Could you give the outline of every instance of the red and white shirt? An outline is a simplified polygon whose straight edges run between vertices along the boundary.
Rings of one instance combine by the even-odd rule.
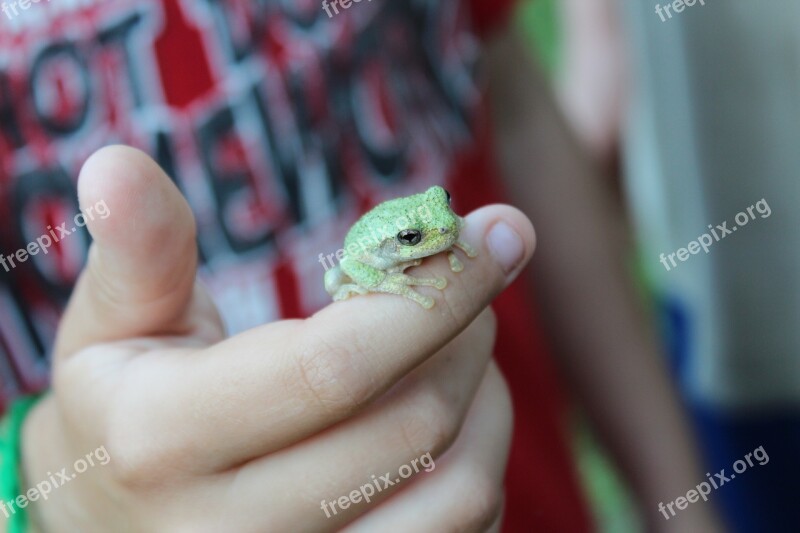
[[[0,253],[9,255],[78,213],[75,186],[79,167],[92,152],[109,143],[127,143],[149,152],[175,181],[192,206],[198,225],[201,275],[215,299],[231,334],[279,318],[305,317],[330,301],[321,284],[324,269],[317,259],[338,249],[348,226],[373,204],[440,184],[451,190],[456,211],[464,213],[500,197],[488,133],[485,103],[477,67],[483,32],[505,19],[512,2],[408,0],[358,2],[330,17],[317,0],[57,0],[36,3],[12,16],[0,13]],[[579,531],[588,529],[588,517],[578,492],[563,434],[562,402],[536,318],[521,279],[496,302],[500,331],[495,353],[513,388],[517,422],[509,472],[506,517],[506,530]],[[90,235],[80,228],[50,249],[13,268],[0,267],[0,410],[16,395],[47,387],[50,350],[58,320],[86,256]]]

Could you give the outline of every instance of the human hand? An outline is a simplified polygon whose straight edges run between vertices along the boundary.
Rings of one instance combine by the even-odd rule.
[[[534,234],[529,222],[518,210],[503,206],[488,206],[469,215],[463,237],[481,252],[437,297],[436,307],[431,312],[394,295],[370,295],[331,305],[306,320],[282,320],[227,338],[211,300],[196,283],[195,225],[190,209],[173,184],[147,156],[130,148],[114,147],[101,150],[86,162],[77,185],[82,206],[105,200],[111,214],[107,219],[88,222],[94,240],[87,264],[60,325],[54,356],[53,391],[30,415],[23,430],[24,487],[29,487],[102,445],[111,457],[107,466],[92,468],[28,507],[36,526],[43,531],[324,531],[348,527],[351,531],[392,530],[486,530],[498,518],[511,424],[510,403],[502,378],[490,360],[496,326],[488,303],[513,279],[534,251]],[[435,469],[377,491],[370,504],[362,500],[326,517],[320,501],[330,502],[428,453],[436,462]],[[425,275],[448,273],[447,260],[437,256],[418,269]],[[500,219],[512,227],[519,237],[491,230]],[[487,245],[487,233],[498,238]]]

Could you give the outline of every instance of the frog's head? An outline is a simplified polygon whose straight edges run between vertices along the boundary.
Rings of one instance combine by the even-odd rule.
[[[384,242],[384,251],[398,260],[409,260],[427,257],[449,249],[458,239],[460,230],[463,226],[463,219],[454,213],[450,206],[451,195],[441,186],[434,186],[425,192],[402,199],[404,204],[403,217],[399,217],[398,230],[394,237]]]

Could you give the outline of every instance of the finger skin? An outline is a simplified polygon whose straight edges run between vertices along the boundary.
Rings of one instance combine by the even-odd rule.
[[[490,310],[485,310],[467,329],[445,348],[405,378],[383,398],[361,414],[293,447],[248,463],[235,475],[235,481],[227,489],[232,501],[231,520],[238,514],[253,515],[267,507],[275,512],[264,512],[263,530],[280,530],[289,524],[278,523],[276,517],[308,514],[307,524],[309,531],[344,525],[354,517],[369,511],[396,490],[400,490],[416,476],[376,492],[370,502],[351,506],[346,510],[324,512],[321,502],[332,502],[378,477],[390,472],[390,481],[397,477],[398,468],[429,454],[434,460],[447,450],[460,431],[466,415],[485,376],[495,340],[496,322]],[[279,478],[291,480],[279,487],[265,488],[262,480]],[[317,512],[307,514],[309,501],[316,502]],[[316,471],[312,482],[307,481],[310,470]]]
[[[414,273],[427,277],[446,276],[450,285],[443,291],[423,287],[436,295],[437,305],[430,311],[395,295],[370,295],[332,304],[307,320],[284,321],[256,328],[222,342],[184,361],[160,360],[159,380],[170,383],[173,387],[157,389],[141,400],[140,409],[126,420],[130,431],[175,436],[171,449],[196,448],[196,442],[214,443],[206,457],[198,457],[194,467],[220,471],[286,447],[356,414],[459,334],[518,273],[533,253],[535,238],[531,224],[521,212],[509,206],[488,206],[469,215],[463,239],[479,250],[478,258],[468,260],[464,272],[453,274],[443,253],[431,259]],[[523,248],[517,267],[507,273],[492,257],[485,237],[499,220],[505,220],[521,237]],[[186,412],[203,413],[202,417],[186,419]]]
[[[82,210],[102,204],[106,206],[106,217],[87,217],[87,227],[93,239],[86,268],[80,277],[61,322],[55,345],[56,357],[63,358],[95,343],[148,335],[191,333],[194,324],[190,312],[191,304],[198,301],[209,312],[208,301],[195,285],[197,255],[194,218],[187,203],[174,184],[155,162],[142,152],[123,146],[110,146],[97,151],[84,163],[78,182],[78,193]]]
[[[82,206],[105,202],[111,215],[107,219],[88,221],[95,241],[90,259],[65,316],[59,337],[53,392],[26,421],[26,479],[37,480],[103,443],[112,459],[106,469],[95,469],[58,491],[58,497],[38,506],[48,530],[117,530],[214,531],[222,499],[236,496],[231,479],[259,474],[255,464],[264,453],[286,454],[308,450],[328,435],[340,457],[328,473],[336,490],[350,482],[345,456],[374,457],[375,468],[393,461],[394,469],[410,460],[409,452],[430,448],[435,456],[447,449],[460,429],[490,350],[473,339],[465,342],[475,352],[439,350],[467,328],[532,255],[534,239],[528,220],[509,207],[494,206],[473,214],[463,238],[477,247],[482,257],[465,261],[466,271],[453,275],[444,256],[429,261],[415,275],[445,274],[452,283],[444,293],[422,288],[437,300],[436,312],[424,311],[411,302],[393,296],[375,295],[340,303],[306,321],[289,321],[256,329],[231,341],[203,349],[210,339],[197,334],[196,316],[212,317],[211,305],[195,282],[196,255],[193,218],[178,190],[150,159],[134,150],[114,146],[97,153],[85,166],[79,184]],[[440,396],[436,420],[447,421],[446,429],[396,448],[385,423],[397,428],[416,414],[413,399]],[[519,267],[507,270],[493,263],[484,236],[501,217],[518,229],[524,243]],[[279,493],[291,485],[296,495],[319,498],[312,487],[294,485],[326,471],[325,453],[314,468],[308,460],[296,461],[294,476],[262,477],[250,492],[252,499],[266,486]],[[240,531],[263,531],[264,517],[263,506],[235,518]],[[363,443],[372,437],[381,453],[353,445],[352,437]],[[393,401],[398,405],[393,419],[387,412]],[[426,382],[428,370],[440,377]],[[343,364],[361,359],[361,367]],[[370,392],[352,396],[349,390]],[[297,450],[284,449],[298,443]]]
[[[437,459],[435,468],[432,472],[419,475],[413,484],[403,488],[402,492],[391,498],[344,529],[346,533],[368,533],[373,531],[435,533],[445,531],[482,532],[500,529],[504,473],[508,457],[512,427],[510,397],[496,366],[491,365],[468,416],[463,431],[453,446],[444,457]]]

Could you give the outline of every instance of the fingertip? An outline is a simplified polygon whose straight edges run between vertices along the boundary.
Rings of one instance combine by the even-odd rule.
[[[67,355],[95,342],[165,332],[187,332],[192,327],[202,327],[189,312],[192,308],[197,259],[194,218],[187,203],[171,180],[151,158],[141,151],[123,146],[108,146],[97,151],[84,162],[78,181],[78,193],[83,219],[94,240],[91,246],[86,268],[77,285],[60,327],[57,353]]]
[[[534,227],[526,215],[516,208],[506,205],[489,205],[471,213],[465,218],[466,224],[461,237],[468,243],[479,247],[485,251],[502,270],[505,274],[507,283],[511,282],[530,260],[536,247],[536,236]]]
[[[147,155],[133,148],[120,145],[110,145],[102,148],[94,152],[84,163],[79,174],[77,189],[79,201],[82,209],[100,202],[112,203],[116,211],[122,211],[126,209],[127,205],[135,199],[130,193],[147,186],[148,182],[153,181],[155,173],[153,169],[147,168],[149,160]]]
[[[103,246],[115,244],[141,246],[154,242],[153,235],[159,235],[167,239],[177,231],[195,238],[194,220],[189,207],[175,185],[159,166],[146,153],[131,147],[120,145],[113,145],[99,149],[86,160],[80,172],[78,182],[78,196],[82,212],[87,214],[87,226],[94,239]],[[107,212],[103,217],[91,216],[90,210]]]
[[[423,263],[405,272],[409,277],[427,280],[443,277],[447,279],[447,287],[440,290],[424,284],[410,284],[419,297],[433,298],[434,304],[429,310],[419,299],[415,300],[404,294],[384,294],[379,291],[373,291],[327,307],[306,321],[308,327],[322,331],[323,338],[336,339],[343,343],[354,343],[370,353],[391,353],[402,347],[397,355],[417,361],[416,357],[429,355],[437,350],[471,323],[516,277],[533,255],[536,243],[536,235],[532,224],[520,210],[506,205],[490,205],[469,214],[459,236],[460,241],[475,249],[477,256],[464,258],[464,268],[456,274],[443,253],[426,258]],[[413,338],[409,338],[408,332],[414,332]]]

